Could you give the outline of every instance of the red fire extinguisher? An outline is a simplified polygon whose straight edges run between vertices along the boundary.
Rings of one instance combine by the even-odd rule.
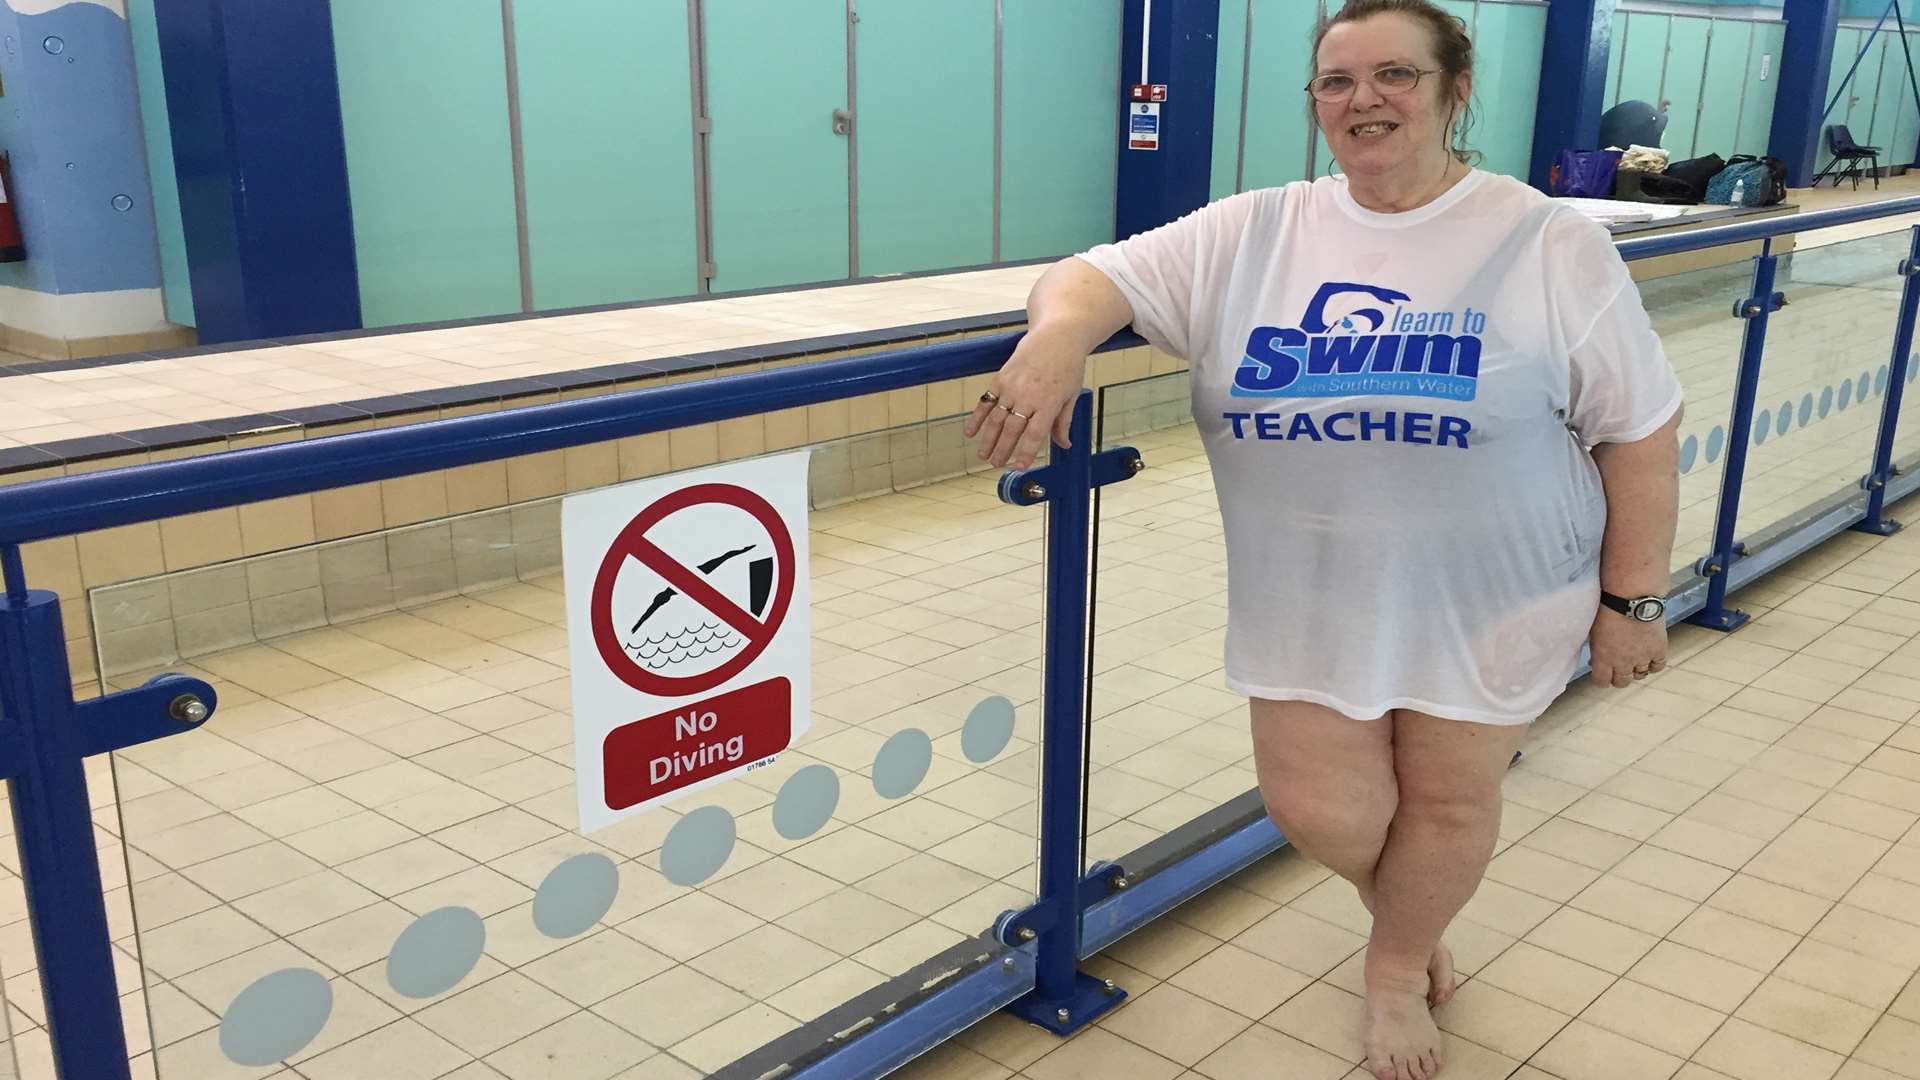
[[[10,158],[0,154],[0,262],[13,262],[24,261],[26,257],[23,239],[9,194],[10,178]]]

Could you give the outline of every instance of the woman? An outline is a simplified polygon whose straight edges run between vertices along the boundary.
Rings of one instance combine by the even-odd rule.
[[[1367,1067],[1382,1080],[1427,1080],[1441,1067],[1441,1041],[1427,1008],[1451,997],[1455,979],[1441,933],[1478,886],[1497,838],[1502,775],[1529,725],[1567,684],[1588,641],[1596,682],[1623,688],[1665,666],[1665,590],[1676,517],[1680,387],[1605,229],[1516,181],[1474,170],[1455,140],[1472,95],[1472,47],[1461,23],[1425,0],[1352,0],[1318,31],[1309,93],[1314,116],[1345,175],[1232,196],[1157,230],[1058,263],[1033,289],[1029,331],[968,422],[985,459],[1027,468],[1050,433],[1062,445],[1088,351],[1126,325],[1190,363],[1194,409],[1218,490],[1230,569],[1226,682],[1250,698],[1256,769],[1270,815],[1296,846],[1353,883],[1375,918],[1365,960]]]

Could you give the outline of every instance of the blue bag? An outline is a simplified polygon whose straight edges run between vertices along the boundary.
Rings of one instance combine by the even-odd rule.
[[[1751,156],[1735,156],[1727,167],[1715,175],[1708,183],[1704,202],[1711,204],[1733,205],[1733,194],[1737,185],[1742,189],[1739,205],[1745,207],[1760,207],[1778,201],[1775,197],[1775,175],[1769,164]]]
[[[1618,165],[1624,153],[1617,150],[1584,151],[1564,150],[1557,155],[1552,171],[1551,191],[1555,196],[1607,199],[1613,196]]]

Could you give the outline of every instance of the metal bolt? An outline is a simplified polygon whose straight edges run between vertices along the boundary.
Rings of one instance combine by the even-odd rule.
[[[1129,461],[1129,467],[1130,471],[1137,474],[1146,468],[1143,458],[1135,457]]]
[[[1130,880],[1123,874],[1116,874],[1112,879],[1112,887],[1117,890],[1123,890],[1130,886]]]
[[[1111,979],[1106,979],[1103,984],[1104,991],[1110,995],[1118,993],[1118,987],[1115,981]]]
[[[199,724],[205,721],[211,713],[208,707],[197,695],[188,693],[180,695],[173,699],[169,706],[169,713],[172,718],[183,723]]]
[[[1037,935],[1035,930],[1030,927],[1021,927],[1018,932],[1018,936],[1021,941],[1031,941],[1035,939]]]
[[[1011,957],[1003,958],[1002,967],[1004,971],[1010,974],[1015,972],[1016,966],[1014,959]]]
[[[1029,481],[1023,488],[1023,495],[1032,500],[1040,500],[1046,498],[1046,490],[1042,484]]]
[[[1071,1015],[1068,1009],[1062,1008],[1056,1011],[1056,1019],[1060,1024],[1065,1025],[1071,1022]]]

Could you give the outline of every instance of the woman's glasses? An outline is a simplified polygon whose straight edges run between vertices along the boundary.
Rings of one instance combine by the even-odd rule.
[[[1433,70],[1423,70],[1411,65],[1387,65],[1374,70],[1368,77],[1376,92],[1384,96],[1396,96],[1413,90],[1419,83],[1422,75],[1440,73]],[[1351,97],[1358,85],[1358,79],[1354,75],[1336,73],[1319,76],[1311,80],[1305,88],[1315,100],[1322,102],[1341,102]]]

